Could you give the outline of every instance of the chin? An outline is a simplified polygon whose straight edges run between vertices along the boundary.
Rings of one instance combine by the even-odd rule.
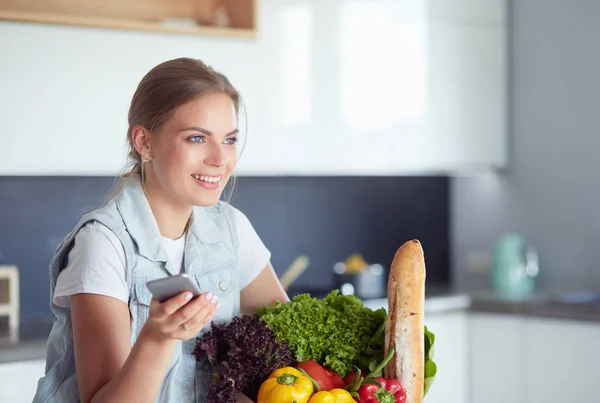
[[[216,193],[212,195],[194,195],[191,199],[191,204],[195,206],[202,207],[207,207],[217,204],[220,199],[220,197],[222,192],[217,193],[219,194]]]
[[[224,180],[219,186],[212,189],[203,187],[195,183],[193,187],[186,189],[187,196],[186,198],[189,202],[192,205],[200,207],[207,207],[212,206],[218,203],[223,193],[224,188],[227,184],[228,180]]]

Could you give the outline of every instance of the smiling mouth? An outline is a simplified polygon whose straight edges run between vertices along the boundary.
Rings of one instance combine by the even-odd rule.
[[[204,175],[192,174],[191,176],[196,180],[212,184],[218,184],[222,181],[222,176],[210,176]]]

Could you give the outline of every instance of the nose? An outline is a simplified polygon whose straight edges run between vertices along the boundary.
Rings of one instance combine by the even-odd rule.
[[[206,164],[214,166],[219,167],[223,166],[227,164],[227,156],[223,148],[220,144],[213,144],[209,149],[209,151],[205,159]]]

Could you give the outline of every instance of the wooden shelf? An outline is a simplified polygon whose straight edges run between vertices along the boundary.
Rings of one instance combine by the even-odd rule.
[[[257,0],[121,0],[111,0],[100,2],[92,0],[73,0],[58,2],[48,2],[44,0],[0,0],[0,20],[103,28],[165,33],[198,35],[234,38],[255,39],[257,35]],[[228,26],[215,25],[218,13],[226,11],[229,22]]]
[[[10,314],[13,310],[11,305],[7,303],[0,303],[0,316],[5,316]]]
[[[19,277],[18,268],[15,266],[0,266],[0,281],[2,284],[0,287],[0,317],[8,316],[9,334],[9,339],[16,342],[18,338],[19,330],[20,294],[19,293]]]

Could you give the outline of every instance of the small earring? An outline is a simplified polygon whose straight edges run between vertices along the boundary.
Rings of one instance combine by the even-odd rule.
[[[145,157],[146,158],[142,157],[142,163],[144,163],[148,161],[149,161],[149,153],[147,152],[145,153]]]

